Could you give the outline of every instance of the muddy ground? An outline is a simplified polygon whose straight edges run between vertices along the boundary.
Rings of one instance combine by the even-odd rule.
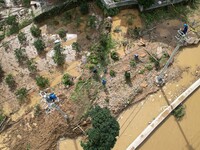
[[[21,150],[30,148],[36,150],[55,150],[57,141],[63,137],[68,137],[72,138],[83,133],[81,130],[75,127],[80,124],[84,131],[87,127],[87,122],[79,123],[81,118],[93,104],[97,104],[103,107],[108,107],[114,115],[118,115],[121,111],[131,104],[135,103],[143,99],[149,94],[156,92],[159,88],[154,84],[155,78],[159,71],[155,69],[154,64],[149,60],[150,54],[162,59],[160,69],[168,59],[162,56],[165,54],[171,54],[176,44],[175,36],[178,29],[182,26],[183,22],[176,19],[163,21],[158,23],[152,28],[145,28],[137,10],[133,9],[122,10],[118,15],[112,18],[113,20],[111,34],[112,38],[115,43],[113,50],[117,52],[120,57],[119,61],[114,61],[110,59],[110,63],[107,67],[107,74],[101,73],[100,76],[107,79],[106,87],[103,87],[100,82],[91,79],[91,84],[89,84],[89,92],[82,89],[82,100],[74,101],[71,96],[76,88],[76,84],[69,88],[65,88],[60,82],[63,74],[67,72],[74,77],[74,82],[77,83],[79,79],[86,80],[92,76],[82,58],[87,56],[90,46],[97,41],[100,33],[98,29],[90,29],[86,27],[87,19],[88,16],[81,16],[78,9],[71,11],[76,12],[73,16],[74,21],[78,15],[83,20],[78,28],[75,26],[75,22],[68,23],[66,24],[62,22],[62,15],[48,20],[40,24],[42,31],[42,36],[47,46],[45,56],[38,56],[36,51],[33,45],[34,39],[29,32],[30,26],[23,29],[28,39],[28,44],[25,46],[28,57],[34,59],[37,63],[37,74],[42,75],[49,78],[50,82],[50,91],[57,93],[61,100],[59,104],[60,108],[69,115],[69,119],[68,123],[56,110],[47,115],[43,109],[39,116],[34,116],[34,106],[40,102],[39,89],[36,85],[34,79],[30,74],[28,70],[25,66],[20,66],[16,60],[13,52],[15,48],[21,47],[15,35],[7,38],[3,42],[11,41],[7,50],[3,45],[1,48],[1,63],[6,74],[12,73],[14,75],[17,85],[14,91],[10,90],[3,80],[0,85],[0,93],[3,97],[0,101],[0,106],[3,111],[10,119],[5,129],[0,136],[0,149],[5,150],[9,149],[14,150]],[[74,50],[67,51],[67,56],[66,63],[63,68],[58,68],[52,63],[52,59],[48,57],[53,47],[54,36],[60,28],[67,30],[69,34],[77,34],[77,38],[70,41],[62,41],[62,45],[67,48],[76,40],[81,46],[81,53],[77,55]],[[14,93],[16,89],[22,87],[30,88],[29,95],[30,99],[24,105],[19,105]],[[171,65],[166,76],[166,80],[176,80],[184,70]],[[129,37],[127,34],[128,28],[140,27],[142,30],[142,37],[137,39]],[[100,11],[94,4],[90,4],[90,14],[95,14],[99,20],[103,19]],[[133,67],[130,66],[130,61],[135,53],[139,54],[140,61]],[[124,79],[124,72],[128,70],[131,74],[131,79],[128,84]],[[195,20],[200,19],[196,12],[189,17],[191,23]],[[130,26],[127,22],[128,16],[134,16],[133,22]],[[116,73],[116,77],[111,77],[109,72],[112,68]],[[196,37],[195,31],[190,30],[189,35]],[[113,32],[117,28],[121,29],[119,33]],[[124,41],[129,44],[123,46]],[[91,40],[85,38],[89,35]],[[148,69],[147,65],[153,67]]]

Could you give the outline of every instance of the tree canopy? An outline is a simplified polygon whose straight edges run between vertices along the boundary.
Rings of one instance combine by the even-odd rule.
[[[106,108],[100,108],[99,106],[95,106],[89,113],[89,115],[92,119],[92,128],[89,129],[86,134],[87,134],[88,138],[86,142],[82,142],[81,145],[82,146],[84,150],[110,150],[114,147],[116,140],[116,138],[119,134],[119,125],[115,118],[112,116],[111,115],[110,111]]]

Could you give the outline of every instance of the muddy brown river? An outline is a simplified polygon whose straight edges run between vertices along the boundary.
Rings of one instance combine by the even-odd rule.
[[[155,94],[148,96],[147,99],[131,107],[125,111],[119,116],[118,120],[120,124],[120,134],[113,150],[125,150],[128,146],[144,129],[167,105],[167,101],[170,102],[176,98],[181,92],[182,89],[190,86],[194,80],[194,76],[192,76],[197,67],[200,63],[200,58],[199,60],[200,52],[200,45],[199,47],[187,48],[183,49],[176,57],[175,61],[173,65],[178,66],[183,68],[190,67],[189,71],[182,74],[182,78],[177,81],[172,81],[164,86],[162,91],[160,91]],[[197,90],[192,96],[187,99],[185,103],[186,107],[186,114],[181,121],[177,122],[173,116],[170,116],[143,144],[139,149],[142,150],[196,150],[200,149],[200,121],[199,117],[200,109],[199,110],[200,104],[200,90]],[[76,140],[64,140],[60,142],[60,150],[83,150],[80,146],[80,138]]]

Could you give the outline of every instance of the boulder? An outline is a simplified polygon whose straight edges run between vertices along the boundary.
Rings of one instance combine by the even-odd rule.
[[[161,58],[163,54],[163,50],[162,47],[157,47],[156,56],[159,60]]]

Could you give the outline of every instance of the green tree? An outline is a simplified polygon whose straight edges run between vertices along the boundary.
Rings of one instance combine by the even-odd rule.
[[[19,63],[22,63],[27,60],[27,57],[25,49],[21,48],[16,49],[14,51],[15,57]]]
[[[37,26],[33,25],[30,29],[32,36],[36,37],[40,37],[41,35],[41,31]]]
[[[5,116],[0,109],[0,125],[3,120],[4,120]]]
[[[82,142],[81,145],[82,146],[84,150],[110,150],[114,147],[116,140],[116,138],[119,134],[119,125],[115,118],[112,116],[111,115],[110,111],[106,108],[100,108],[99,106],[95,106],[89,113],[89,115],[92,119],[92,128],[89,129],[86,133],[88,137],[87,141],[86,142]]]
[[[26,42],[26,38],[25,33],[21,32],[20,31],[18,35],[18,39],[20,43],[20,44],[24,44]]]
[[[60,38],[65,38],[66,36],[66,31],[64,29],[60,29],[58,32]]]
[[[63,65],[65,62],[65,56],[62,52],[62,48],[60,44],[56,44],[54,47],[54,51],[55,51],[53,58],[54,62],[59,66]]]
[[[63,75],[62,79],[62,83],[66,86],[72,86],[73,85],[73,81],[71,76],[70,75],[66,73],[66,74]]]
[[[34,41],[33,45],[34,45],[39,55],[40,54],[43,52],[44,52],[45,46],[46,48],[44,41],[41,39],[36,39],[38,40]]]
[[[28,94],[28,90],[27,89],[23,87],[23,88],[18,89],[15,94],[16,95],[18,100],[19,100],[20,103],[24,103],[27,98]]]
[[[36,62],[33,61],[33,59],[29,59],[31,60],[27,60],[27,65],[28,69],[30,72],[31,73],[35,73],[37,71]]]
[[[5,81],[6,83],[9,87],[10,88],[16,87],[15,86],[16,83],[12,74],[8,74],[5,78]]]
[[[84,15],[85,15],[89,13],[89,7],[87,2],[86,1],[82,1],[84,2],[81,2],[80,7],[80,12]]]
[[[39,88],[44,88],[48,86],[49,85],[49,81],[48,78],[42,77],[43,76],[38,76],[37,78],[36,76],[36,80],[35,78],[37,86],[41,87]]]

